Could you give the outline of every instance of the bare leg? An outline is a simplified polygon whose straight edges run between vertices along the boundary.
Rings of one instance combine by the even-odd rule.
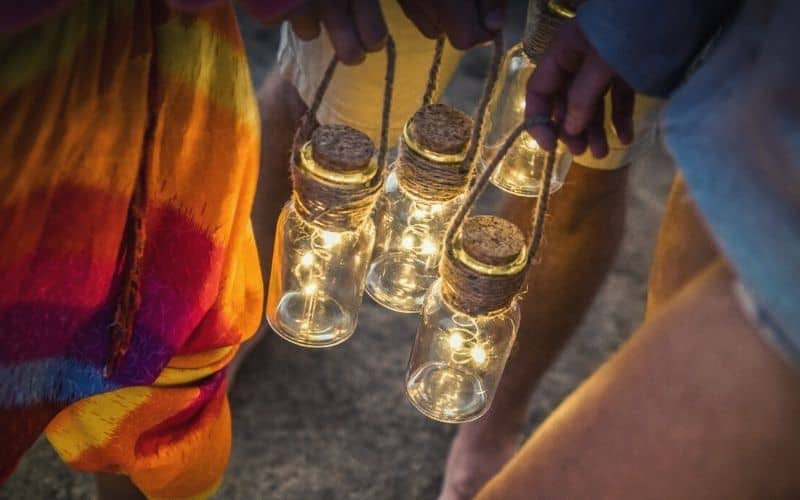
[[[259,105],[262,122],[262,140],[261,167],[252,217],[264,276],[265,283],[269,283],[269,274],[274,241],[275,226],[281,210],[291,194],[291,187],[289,175],[289,161],[294,133],[300,119],[307,108],[294,86],[274,71],[267,76],[258,93]]]
[[[718,252],[692,201],[681,177],[677,175],[673,183],[668,199],[666,212],[660,230],[653,263],[650,274],[648,288],[647,313],[648,317],[653,314],[695,276],[718,256]]]
[[[732,292],[732,276],[720,262],[695,279],[636,333],[628,343],[554,412],[517,455],[478,495],[479,499],[658,499],[798,499],[800,480],[795,468],[800,458],[800,429],[796,424],[800,416],[800,380],[761,339],[742,314]]]
[[[563,190],[553,195],[550,213],[546,223],[543,252],[528,285],[528,291],[522,303],[523,321],[515,348],[506,369],[490,412],[478,421],[461,425],[451,447],[448,458],[441,500],[471,499],[484,483],[497,472],[519,447],[526,421],[530,397],[543,373],[548,368],[583,317],[609,270],[621,239],[624,227],[625,197],[627,167],[613,171],[593,170],[574,164]],[[518,197],[507,203],[504,213],[525,228],[532,209],[532,199],[525,203]]]
[[[722,261],[714,262],[716,251],[680,182],[674,183],[651,276],[648,321],[623,348],[548,419],[513,460],[480,492],[479,499],[550,498],[675,499],[797,498],[800,482],[792,469],[800,457],[800,431],[794,423],[800,416],[799,380],[761,340],[741,312],[731,290],[733,278]]]
[[[98,500],[143,500],[146,498],[134,485],[127,476],[107,473],[94,473]]]
[[[288,167],[294,133],[298,122],[307,108],[292,84],[281,77],[277,71],[273,71],[267,77],[258,92],[258,96],[262,127],[261,165],[252,218],[265,286],[269,284],[269,279],[276,223],[282,207],[290,197],[291,189]],[[228,371],[229,387],[233,386],[239,367],[250,351],[264,336],[266,323],[259,332],[241,346],[235,358],[231,361]]]

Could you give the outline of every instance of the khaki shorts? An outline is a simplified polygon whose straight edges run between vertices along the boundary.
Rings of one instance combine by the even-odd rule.
[[[386,55],[383,51],[368,54],[364,62],[357,66],[338,65],[317,115],[317,119],[323,124],[337,123],[351,126],[367,134],[377,143],[379,138],[386,66]],[[397,54],[389,133],[390,145],[396,143],[405,122],[420,107],[434,51],[435,41],[424,37],[405,16],[397,2],[388,0],[381,2],[385,19],[395,41]],[[296,38],[288,23],[282,26],[280,47],[278,53],[278,66],[282,76],[292,82],[305,102],[310,103],[326,68],[334,52],[325,29],[316,39],[307,42]],[[441,92],[453,76],[462,54],[447,43],[444,50],[440,70],[440,84],[437,91]]]
[[[369,53],[364,62],[357,66],[338,66],[316,117],[323,124],[339,123],[351,126],[367,134],[377,143],[379,139],[386,59],[385,52]],[[397,1],[381,1],[387,25],[395,40],[397,51],[397,58],[389,133],[390,146],[395,144],[405,122],[420,107],[434,50],[435,42],[424,37],[405,16]],[[294,85],[305,103],[310,103],[334,51],[325,30],[314,40],[306,42],[296,38],[288,23],[283,23],[278,57],[278,66],[282,76]],[[595,169],[616,169],[629,163],[653,142],[657,120],[658,99],[637,97],[634,119],[637,139],[633,146],[627,147],[621,144],[613,133],[609,134],[610,154],[602,159],[597,159],[586,153],[574,159],[577,163]],[[454,74],[463,53],[446,44],[441,63],[439,93],[443,90]],[[606,113],[607,130],[611,130],[610,113]]]

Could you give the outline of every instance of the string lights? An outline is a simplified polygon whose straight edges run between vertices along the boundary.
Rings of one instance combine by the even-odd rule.
[[[453,423],[467,422],[479,418],[488,411],[499,384],[519,326],[520,315],[517,301],[541,239],[555,163],[554,155],[547,155],[528,241],[517,226],[505,219],[490,215],[468,216],[478,197],[501,162],[528,124],[519,123],[504,141],[485,171],[480,176],[454,218],[445,238],[439,278],[432,286],[424,300],[421,321],[410,358],[406,376],[406,394],[414,406],[425,415],[436,420]]]
[[[347,340],[355,331],[369,262],[375,239],[375,228],[370,216],[384,180],[388,128],[395,60],[395,46],[390,36],[386,45],[387,64],[382,117],[380,144],[377,156],[373,142],[361,132],[345,125],[322,125],[314,129],[316,113],[338,62],[333,57],[295,137],[290,166],[293,189],[292,197],[281,213],[277,225],[266,311],[267,321],[276,334],[291,342],[307,347],[330,347]]]

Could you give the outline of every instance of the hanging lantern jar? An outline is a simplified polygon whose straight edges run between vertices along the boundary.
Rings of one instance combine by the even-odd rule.
[[[277,224],[266,311],[268,323],[277,334],[290,342],[307,347],[330,347],[347,340],[355,330],[370,256],[373,249],[375,230],[370,216],[383,182],[386,153],[386,138],[394,62],[394,46],[391,39],[387,42],[387,80],[381,136],[381,146],[376,158],[374,144],[364,133],[344,125],[323,125],[310,132],[315,114],[336,65],[335,59],[331,62],[314,100],[297,133],[290,166],[293,189],[292,197],[280,214]]]
[[[426,292],[437,277],[441,250],[441,243],[451,220],[461,205],[474,171],[473,164],[477,152],[483,119],[503,55],[502,40],[499,36],[495,41],[495,55],[477,112],[475,122],[463,112],[450,106],[431,102],[438,79],[438,71],[444,39],[438,39],[423,105],[406,123],[399,142],[398,157],[391,167],[383,190],[377,202],[375,220],[377,234],[375,248],[367,280],[366,290],[375,301],[390,309],[401,312],[419,312]]]
[[[421,321],[409,362],[405,383],[407,396],[418,410],[432,419],[452,423],[466,422],[479,418],[489,409],[514,342],[520,321],[518,298],[524,286],[528,270],[540,241],[555,163],[555,155],[550,155],[545,167],[533,219],[529,242],[517,226],[505,219],[491,215],[467,216],[470,209],[504,155],[523,131],[523,125],[518,125],[504,143],[487,169],[479,178],[466,201],[454,218],[446,237],[440,267],[441,278],[434,283],[424,299]]]
[[[561,22],[575,16],[575,11],[567,5],[568,0],[529,0],[527,23],[522,41],[511,48],[506,55],[499,79],[498,89],[489,105],[485,138],[482,146],[480,168],[487,164],[494,156],[504,139],[524,117],[525,107],[526,84],[541,56]],[[532,197],[537,195],[548,155],[529,134],[523,133],[516,141],[491,179],[492,184],[514,195]],[[555,155],[555,168],[550,191],[556,191],[562,187],[572,162],[572,156],[560,142]]]

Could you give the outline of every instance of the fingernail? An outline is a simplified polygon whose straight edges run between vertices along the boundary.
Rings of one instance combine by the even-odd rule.
[[[504,9],[498,9],[500,8],[489,11],[485,17],[484,23],[487,29],[491,31],[500,31],[503,27],[505,19],[505,13]]]

